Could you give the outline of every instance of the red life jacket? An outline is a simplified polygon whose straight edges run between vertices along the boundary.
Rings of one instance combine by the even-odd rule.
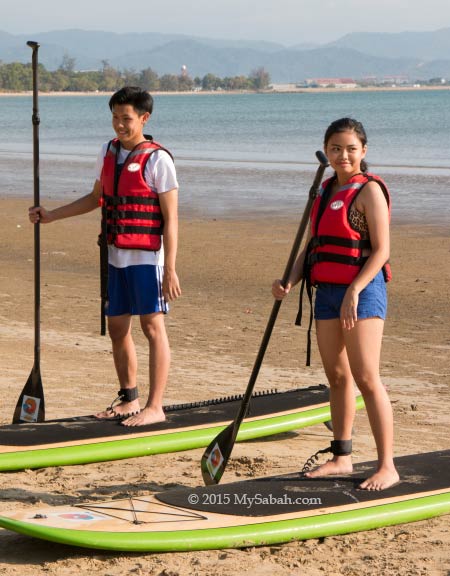
[[[353,281],[368,258],[362,255],[364,250],[370,250],[371,246],[369,238],[363,239],[360,232],[351,227],[348,216],[352,205],[364,186],[370,181],[374,181],[379,184],[386,198],[388,204],[390,217],[390,195],[385,183],[378,177],[369,173],[354,175],[345,185],[338,189],[331,202],[328,201],[329,192],[334,181],[334,176],[322,184],[322,193],[314,203],[311,214],[311,240],[308,248],[307,265],[309,269],[311,284],[328,283],[348,285]],[[386,263],[383,268],[386,283],[391,279],[390,265]]]
[[[103,191],[101,202],[103,214],[103,225],[106,229],[107,242],[119,248],[158,251],[161,247],[161,236],[163,232],[163,218],[160,206],[158,193],[149,187],[145,180],[144,173],[146,165],[152,154],[157,150],[164,150],[172,155],[148,135],[146,140],[138,144],[128,155],[123,165],[119,166],[117,161],[119,156],[120,141],[116,138],[109,142],[104,161],[101,179]]]

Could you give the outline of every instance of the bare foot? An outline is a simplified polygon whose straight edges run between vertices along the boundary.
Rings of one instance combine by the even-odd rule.
[[[399,482],[399,475],[394,467],[382,467],[373,475],[360,484],[359,488],[371,491],[377,491],[384,490],[390,487]]]
[[[166,420],[165,412],[161,409],[157,409],[150,407],[146,407],[138,414],[136,414],[127,418],[121,422],[122,425],[127,426],[133,427],[147,425],[162,422]]]
[[[310,472],[306,472],[303,476],[310,478],[318,478],[333,475],[346,475],[351,473],[353,469],[350,456],[336,456],[329,460],[325,463],[314,470]]]
[[[137,399],[130,402],[121,402],[115,406],[111,409],[109,408],[99,413],[95,414],[95,417],[99,419],[113,419],[123,415],[138,413],[140,410],[139,400]]]

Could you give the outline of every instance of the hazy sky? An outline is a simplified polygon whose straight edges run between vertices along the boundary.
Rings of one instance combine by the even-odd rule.
[[[24,34],[73,28],[119,32],[148,32],[177,33],[214,38],[268,40],[288,45],[305,42],[327,42],[338,38],[349,32],[361,31],[394,32],[409,30],[424,31],[450,27],[450,0],[345,0],[133,0],[121,3],[108,0],[77,0],[73,2],[50,0],[14,0],[1,6],[0,30],[14,34]]]

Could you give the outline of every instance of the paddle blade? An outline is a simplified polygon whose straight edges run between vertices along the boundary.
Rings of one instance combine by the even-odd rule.
[[[233,448],[235,440],[235,423],[233,422],[219,433],[213,440],[206,449],[201,459],[201,471],[203,480],[205,485],[213,485],[219,483],[224,472]]]
[[[43,422],[45,419],[45,411],[43,387],[41,378],[40,369],[33,368],[18,400],[14,413],[13,420],[13,424],[39,422]]]

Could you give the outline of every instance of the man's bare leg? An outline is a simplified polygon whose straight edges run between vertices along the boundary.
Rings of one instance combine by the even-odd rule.
[[[108,328],[112,343],[112,349],[114,362],[121,390],[122,389],[132,389],[136,388],[137,359],[135,347],[131,332],[131,315],[122,315],[118,316],[108,317]],[[114,418],[118,416],[133,414],[140,411],[139,399],[136,399],[130,402],[122,401],[111,409],[107,409],[97,414],[96,418]]]
[[[170,365],[170,349],[164,319],[164,314],[160,312],[154,314],[144,315],[140,317],[141,325],[143,331],[149,342],[149,376],[150,384],[148,400],[145,406],[141,412],[124,420],[122,424],[126,426],[139,426],[151,424],[164,421],[166,418],[163,409],[163,397],[167,383]]]

